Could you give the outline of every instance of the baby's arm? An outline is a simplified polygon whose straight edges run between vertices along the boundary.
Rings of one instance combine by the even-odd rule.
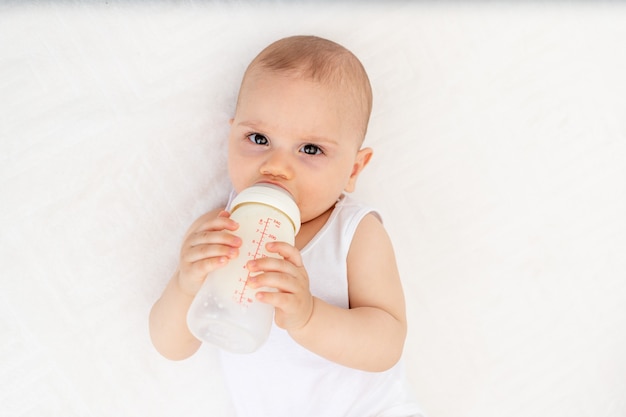
[[[189,332],[186,321],[186,316],[190,305],[208,273],[226,264],[228,260],[237,256],[238,248],[241,244],[240,239],[228,232],[234,230],[238,227],[237,223],[228,218],[228,213],[220,210],[215,210],[202,216],[192,224],[186,235],[181,249],[179,265],[177,270],[169,282],[160,298],[155,303],[151,311],[149,321],[152,342],[156,349],[165,357],[175,360],[185,359],[195,353],[202,343]]]
[[[393,366],[401,357],[406,334],[405,302],[392,244],[383,226],[375,216],[369,214],[360,223],[353,239],[347,260],[350,309],[342,309],[325,303],[318,299],[314,299],[314,312],[306,326],[291,332],[292,337],[301,344],[320,355],[343,365],[368,371],[383,371]]]
[[[401,356],[406,335],[406,321],[404,296],[391,242],[380,221],[372,215],[368,215],[360,223],[353,239],[347,260],[350,309],[336,307],[310,295],[308,291],[308,280],[297,251],[282,244],[279,253],[295,266],[289,273],[297,278],[290,280],[285,279],[285,274],[263,274],[258,276],[258,286],[265,285],[281,289],[280,293],[260,293],[263,300],[275,305],[278,325],[288,330],[293,339],[306,348],[317,354],[342,365],[367,371],[383,371],[393,366]],[[276,264],[271,259],[266,264]]]

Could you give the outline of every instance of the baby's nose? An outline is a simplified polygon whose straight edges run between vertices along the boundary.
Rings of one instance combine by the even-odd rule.
[[[293,170],[287,156],[277,152],[268,157],[264,162],[260,168],[261,174],[271,176],[278,178],[289,179],[293,176]]]

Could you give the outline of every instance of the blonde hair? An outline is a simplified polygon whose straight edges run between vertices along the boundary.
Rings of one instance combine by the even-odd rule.
[[[362,119],[362,138],[364,138],[372,109],[372,91],[369,79],[363,66],[357,57],[346,48],[332,41],[314,36],[293,36],[278,40],[265,48],[255,57],[246,70],[242,83],[242,87],[250,73],[259,68],[267,70],[312,80],[346,93],[352,97],[361,111]]]

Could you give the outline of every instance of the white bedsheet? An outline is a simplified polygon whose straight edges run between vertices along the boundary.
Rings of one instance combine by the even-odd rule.
[[[357,196],[380,208],[394,242],[408,300],[409,326],[406,353],[410,379],[425,410],[432,417],[624,417],[626,413],[626,9],[622,4],[558,3],[526,6],[452,3],[438,7],[428,3],[290,5],[278,2],[250,5],[152,2],[136,3],[72,1],[0,4],[0,416],[231,416],[231,409],[209,346],[185,362],[167,362],[152,349],[147,332],[147,314],[176,265],[181,236],[193,219],[226,199],[225,138],[240,78],[249,60],[268,43],[287,34],[309,33],[331,38],[347,46],[361,58],[374,84],[375,103],[367,144],[375,149],[375,157],[358,184]]]

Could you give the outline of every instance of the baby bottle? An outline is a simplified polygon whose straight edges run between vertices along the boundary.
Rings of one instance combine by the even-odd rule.
[[[238,257],[229,261],[227,265],[210,273],[192,302],[187,315],[187,324],[193,335],[199,339],[235,353],[251,353],[262,345],[268,337],[273,319],[274,307],[265,303],[258,302],[255,297],[257,291],[272,291],[267,288],[252,289],[248,285],[248,279],[252,274],[244,267],[249,260],[270,256],[275,257],[281,256],[266,251],[265,246],[268,242],[279,241],[294,244],[295,237],[300,227],[300,212],[291,195],[280,187],[268,184],[257,184],[244,190],[235,197],[231,204],[231,218],[239,223],[239,228],[233,233],[242,239]]]

